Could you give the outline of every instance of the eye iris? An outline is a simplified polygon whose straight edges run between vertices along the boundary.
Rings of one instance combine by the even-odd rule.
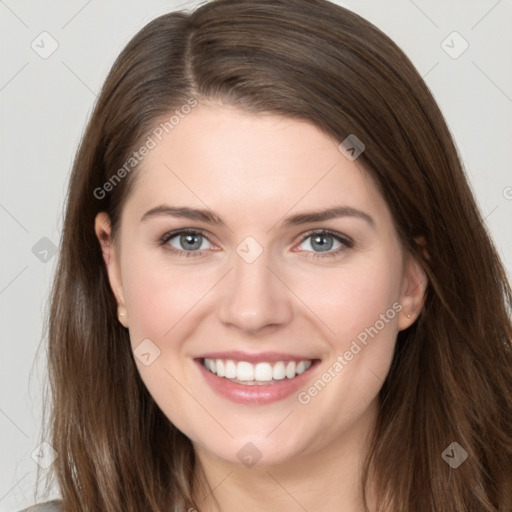
[[[199,249],[201,245],[201,235],[193,234],[184,234],[180,236],[180,242],[184,248],[189,249]],[[191,245],[186,245],[189,244]]]
[[[331,249],[333,245],[333,241],[331,236],[325,235],[317,234],[319,235],[314,235],[312,238],[312,247],[321,251],[327,251]],[[317,245],[315,247],[315,244],[319,244]]]

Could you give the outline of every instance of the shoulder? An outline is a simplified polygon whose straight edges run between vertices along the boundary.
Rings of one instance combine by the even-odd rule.
[[[21,512],[62,512],[61,501],[59,500],[53,500],[46,502],[37,504],[19,511]]]

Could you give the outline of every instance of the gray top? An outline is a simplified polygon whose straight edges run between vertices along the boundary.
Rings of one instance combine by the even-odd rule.
[[[37,504],[30,507],[24,509],[19,512],[62,512],[61,500],[53,500],[46,502]]]

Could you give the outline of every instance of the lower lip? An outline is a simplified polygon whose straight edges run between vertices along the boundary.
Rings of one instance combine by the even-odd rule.
[[[202,374],[206,381],[215,392],[237,404],[258,405],[270,404],[285,398],[297,391],[304,386],[319,362],[319,360],[314,360],[310,368],[301,374],[291,379],[286,378],[273,384],[265,385],[264,384],[246,385],[235,383],[223,377],[219,377],[206,369],[203,364],[203,360],[195,360],[199,367]]]

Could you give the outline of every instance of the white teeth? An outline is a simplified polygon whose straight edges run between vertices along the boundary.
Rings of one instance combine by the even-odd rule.
[[[255,367],[254,376],[254,380],[265,381],[271,381],[273,375],[272,366],[268,363],[258,363]]]
[[[296,374],[296,363],[292,361],[293,362],[288,362],[285,372],[286,372],[286,375],[289,379],[293,378]]]
[[[236,362],[232,360],[212,359],[205,358],[203,363],[205,368],[217,376],[235,380],[245,383],[270,382],[274,380],[283,380],[286,376],[289,380],[303,373],[311,367],[312,360],[304,360],[297,363],[293,361],[279,361],[273,364],[266,362],[258,363],[254,365],[248,362],[242,361]]]
[[[237,376],[237,365],[231,360],[227,360],[225,366],[225,377],[228,378],[236,378]],[[216,372],[211,372],[214,373]]]
[[[306,367],[305,363],[304,361],[300,361],[296,366],[296,373],[299,374],[303,373],[305,371]]]
[[[236,379],[244,381],[250,381],[254,380],[254,366],[247,362],[240,361],[237,365],[237,374]]]
[[[285,378],[286,377],[285,368],[284,362],[280,361],[276,363],[275,363],[273,367],[272,372],[273,379],[277,380],[281,380]]]

